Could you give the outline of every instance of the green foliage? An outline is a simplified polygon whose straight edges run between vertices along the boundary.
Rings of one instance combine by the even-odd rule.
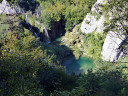
[[[51,29],[54,25],[54,23],[59,21],[60,19],[64,19],[62,20],[66,21],[66,31],[71,31],[73,27],[79,23],[83,20],[85,15],[90,11],[91,7],[95,2],[97,0],[88,1],[90,0],[76,0],[78,1],[74,0],[51,0],[53,1],[49,0],[43,0],[42,2],[39,0],[37,1],[41,2],[40,4],[42,11],[42,19],[47,29]]]
[[[16,36],[12,35],[8,41],[4,43],[2,47],[1,46],[0,71],[0,77],[1,75],[0,84],[1,82],[0,89],[0,94],[5,95],[10,94],[11,96],[20,94],[23,95],[27,96],[28,95],[37,95],[41,96],[43,94],[45,95],[50,94],[50,91],[61,90],[70,90],[73,88],[72,87],[76,86],[76,79],[77,79],[75,75],[70,76],[66,74],[65,70],[62,66],[58,66],[54,65],[54,57],[46,54],[46,51],[42,50],[40,45],[41,45],[39,41],[36,40],[34,36],[31,35],[27,36],[20,40],[17,39]],[[70,81],[72,84],[69,85]],[[2,90],[5,89],[7,90]]]
[[[43,45],[42,48],[44,51],[46,48],[47,54],[52,55],[54,54],[54,57],[53,62],[54,62],[59,65],[60,65],[64,57],[65,52],[65,48],[61,47],[60,45],[54,44],[50,44],[46,45]]]
[[[13,29],[11,31],[10,29],[10,34],[9,36],[7,32],[8,37],[3,37],[6,39],[2,41],[2,42],[0,46],[0,78],[0,94],[5,96],[9,94],[11,96],[19,95],[32,96],[39,96],[46,95],[50,94],[50,91],[59,90],[63,90],[63,89],[67,90],[71,90],[76,84],[76,76],[68,76],[65,71],[65,70],[60,64],[59,60],[57,59],[55,55],[58,55],[59,58],[63,58],[60,55],[64,54],[64,50],[62,50],[61,46],[52,44],[54,45],[45,45],[39,41],[33,36],[32,35],[30,31],[26,29],[21,26],[17,27],[18,30],[15,30],[16,23],[12,21],[12,24],[9,23],[10,21],[6,24]],[[69,82],[73,82],[71,86],[70,87]],[[19,29],[23,29],[20,32]],[[8,30],[8,29],[9,28],[5,29]],[[1,33],[3,32],[2,30]]]
[[[8,41],[3,44],[2,49],[1,47],[2,52],[0,60],[1,64],[0,66],[1,74],[0,74],[2,77],[1,81],[2,85],[0,86],[1,94],[5,95],[10,94],[11,96],[20,94],[23,95],[33,94],[37,94],[39,95],[41,91],[38,93],[39,90],[42,90],[40,87],[38,79],[36,75],[37,72],[40,67],[48,64],[49,66],[53,66],[53,64],[51,61],[52,57],[47,56],[47,54],[41,50],[39,45],[38,41],[36,41],[34,36],[28,36],[20,40],[17,39],[16,36],[12,35]],[[42,59],[45,58],[45,61]],[[5,89],[7,90],[2,90]]]
[[[116,66],[112,65],[114,64],[106,61],[101,60],[103,59],[98,59],[94,60],[94,61],[96,68],[96,69],[100,69],[107,70],[111,71],[116,69]]]
[[[121,68],[123,69],[121,70],[123,73],[124,74],[128,74],[128,63],[127,58],[128,56],[126,54],[126,56],[121,58],[118,62],[118,67]],[[128,77],[126,77],[127,78],[128,80]]]
[[[78,75],[79,76],[73,75],[67,75],[64,68],[60,65],[60,61],[63,57],[65,52],[62,47],[56,44],[51,44],[45,45],[36,39],[30,32],[30,31],[24,28],[17,22],[13,22],[19,19],[17,16],[12,20],[8,20],[6,15],[0,15],[0,33],[1,38],[0,43],[0,95],[3,96],[44,96],[50,96],[48,95],[55,96],[128,96],[128,81],[127,83],[128,78],[127,73],[128,75],[127,66],[127,57],[120,60],[120,62],[113,64],[109,62],[104,62],[100,60],[96,60],[95,64],[97,68],[94,72],[90,71],[86,74]],[[59,21],[60,19],[64,19],[66,22],[66,30],[70,30],[83,19],[85,15],[90,9],[95,0],[42,0],[38,0],[42,8],[42,19],[44,23],[50,30],[54,24],[54,23]],[[105,34],[91,33],[93,34],[86,34],[84,42],[85,47],[89,55],[90,55],[94,58],[99,57],[104,39],[106,35]],[[35,18],[34,17],[31,24],[35,25]],[[116,18],[111,22],[115,22],[115,20],[119,20],[122,18]],[[124,0],[117,0],[116,2],[117,6],[119,2]],[[81,54],[80,50],[76,50],[77,54]],[[114,4],[115,0],[110,2],[110,5]],[[33,4],[34,3],[29,1],[27,5]],[[28,7],[33,10],[35,10],[30,6]],[[3,22],[6,24],[1,24]],[[10,1],[16,1],[12,0]],[[122,4],[122,2],[119,3]],[[8,17],[11,18],[13,17]]]
[[[100,58],[100,56],[102,48],[106,35],[105,34],[93,33],[88,33],[90,34],[86,34],[84,41],[85,50],[88,52],[87,54],[92,57],[95,58]]]
[[[102,11],[105,16],[110,16],[108,17],[112,16],[112,19],[110,20],[107,21],[109,22],[106,22],[107,25],[105,30],[108,31],[113,30],[111,31],[117,32],[118,30],[117,29],[121,28],[122,29],[124,33],[122,34],[127,34],[128,36],[128,32],[127,29],[128,31],[127,24],[124,22],[127,22],[128,18],[127,15],[128,9],[127,11],[128,7],[127,5],[128,1],[126,0],[109,0],[107,3],[102,6]]]
[[[1,41],[0,39],[1,42],[5,41],[5,40],[9,35],[10,37],[10,33],[12,33],[8,30],[9,28],[9,24],[5,24],[7,23],[4,24],[4,23],[7,18],[6,15],[2,14],[1,16],[0,14],[0,27],[1,25],[0,30],[0,37]],[[3,24],[2,25],[2,23],[3,23]]]
[[[53,66],[53,68],[49,67],[46,66],[45,70],[42,66],[42,68],[40,68],[39,73],[38,71],[41,86],[43,86],[46,91],[52,91],[52,92],[56,90],[59,90],[57,91],[62,90],[71,90],[74,86],[75,88],[77,78],[76,77],[75,75],[70,76],[66,74],[64,69],[63,68],[57,69],[56,70]],[[71,83],[69,86],[70,81]]]
[[[123,96],[127,96],[128,95],[127,92],[128,89],[127,84],[128,84],[127,79],[123,77],[123,74],[119,71],[118,70],[112,71],[102,70],[102,69],[94,73],[91,70],[87,72],[89,73],[81,76],[80,76],[78,81],[79,87],[74,88],[73,90],[69,92],[67,91],[61,91],[54,93],[57,94],[59,96],[75,96],[73,95],[80,96],[121,96],[119,95]],[[55,96],[57,95],[52,95]]]

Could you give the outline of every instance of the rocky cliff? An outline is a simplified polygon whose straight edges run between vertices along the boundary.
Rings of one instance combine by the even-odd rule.
[[[125,36],[115,32],[109,31],[104,42],[104,46],[103,44],[101,55],[102,53],[102,59],[106,61],[109,61],[114,62],[118,60],[120,56],[121,57],[123,54],[123,52],[121,47],[119,46],[121,46],[123,41],[125,38]]]
[[[102,54],[102,59],[106,61],[110,61],[113,62],[118,60],[120,56],[121,57],[123,55],[123,51],[122,53],[121,47],[123,43],[122,43],[125,39],[126,36],[121,34],[124,34],[124,30],[118,28],[114,30],[117,30],[115,31],[108,31],[108,33],[104,42],[102,49],[101,56]],[[106,19],[105,15],[101,14],[103,13],[101,9],[103,4],[106,4],[107,2],[107,0],[97,0],[97,1],[93,6],[90,13],[87,14],[81,25],[81,32],[85,33],[87,33],[85,34],[94,32],[99,33],[104,33],[105,28],[107,27],[104,25],[107,20]],[[111,21],[113,18],[113,16],[108,13],[110,12],[106,13],[108,14],[108,21]],[[119,24],[116,25],[120,26],[122,25],[118,22]]]
[[[11,7],[9,3],[5,0],[3,0],[1,4],[0,2],[0,14],[4,14],[2,13],[7,14],[14,14],[19,13],[23,13],[25,12],[18,7],[16,5],[15,7]]]
[[[8,2],[5,0],[3,0],[1,4],[0,2],[0,14],[9,14],[10,15],[19,13],[23,13],[25,14],[21,14],[25,16],[25,21],[23,25],[24,27],[28,29],[32,32],[33,32],[33,33],[37,39],[37,36],[38,38],[39,36],[41,41],[49,43],[51,41],[49,36],[48,32],[43,24],[38,21],[34,20],[32,20],[32,14],[31,16],[30,14],[31,18],[28,17],[27,13],[26,13],[19,7],[15,6],[11,7],[13,6],[10,6],[9,2]],[[34,25],[32,25],[32,22],[34,22]]]
[[[81,29],[80,27],[81,31],[81,32],[86,33],[91,33],[95,31],[101,33],[103,33],[104,27],[105,17],[102,15],[103,16],[99,15],[103,12],[99,9],[101,9],[101,5],[105,3],[107,1],[105,0],[97,0],[97,1],[93,6],[90,13],[87,14],[81,25]]]
[[[105,23],[108,21],[110,21],[113,19],[113,15],[108,12],[107,14],[107,19],[105,14],[103,14],[102,6],[103,8],[104,4],[108,3],[111,0],[97,0],[97,1],[93,6],[90,13],[88,13],[82,23],[76,26],[73,30],[73,31],[65,34],[65,31],[64,28],[65,28],[65,24],[64,20],[60,20],[59,22],[55,22],[53,27],[52,30],[47,31],[43,24],[35,20],[34,19],[35,25],[32,26],[34,26],[38,28],[40,25],[39,31],[40,29],[39,35],[42,41],[49,42],[52,40],[50,39],[54,39],[57,37],[61,35],[65,35],[65,38],[62,40],[68,43],[66,44],[71,47],[71,46],[75,49],[77,49],[76,52],[81,54],[81,52],[85,53],[89,53],[84,51],[86,51],[86,47],[84,47],[84,40],[85,34],[90,33],[101,33],[101,35],[104,34],[106,27]],[[108,61],[109,61],[113,62],[118,60],[123,54],[121,46],[122,46],[123,42],[124,41],[125,41],[127,36],[123,35],[125,33],[122,27],[117,27],[113,30],[108,30],[107,33],[108,33],[104,42],[102,49],[102,51],[100,51],[102,56],[101,56],[103,60]],[[0,14],[4,13],[7,14],[23,13],[20,9],[21,8],[16,7],[12,8],[6,0],[2,0],[4,1],[0,4]],[[122,24],[115,22],[117,23],[116,26],[122,26]],[[28,22],[32,25],[31,23],[32,19],[29,19]],[[110,23],[109,25],[111,25]],[[80,29],[79,27],[80,25]],[[94,53],[93,51],[92,53]],[[35,31],[34,32],[35,34]]]

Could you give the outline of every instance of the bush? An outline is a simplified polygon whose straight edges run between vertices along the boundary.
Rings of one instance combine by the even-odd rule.
[[[71,31],[75,25],[76,25],[82,21],[87,13],[90,12],[91,7],[95,2],[97,0],[90,0],[92,1],[84,0],[58,0],[59,1],[54,0],[50,1],[52,0],[43,0],[42,2],[39,0],[41,2],[40,7],[41,5],[42,15],[42,19],[47,29],[51,29],[54,24],[54,22],[58,21],[57,22],[62,19],[65,21],[66,21],[66,31]],[[53,22],[51,22],[52,20]]]
[[[99,33],[88,33],[90,34],[86,34],[84,41],[85,50],[87,51],[88,55],[94,58],[100,58],[103,44],[106,36],[104,33],[103,35]]]

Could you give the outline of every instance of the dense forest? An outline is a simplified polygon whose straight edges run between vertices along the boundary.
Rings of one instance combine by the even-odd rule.
[[[68,47],[63,43],[59,41],[55,41],[56,38],[60,37],[60,34],[64,36],[72,32],[73,28],[82,22],[86,15],[90,12],[93,5],[97,0],[7,0],[12,8],[17,6],[23,10],[23,13],[19,12],[14,14],[0,14],[0,95],[3,96],[128,96],[128,58],[127,54],[115,62],[104,61],[100,58],[101,56],[102,45],[103,45],[107,32],[107,30],[115,30],[116,28],[115,22],[121,22],[125,19],[128,22],[128,15],[124,14],[122,18],[117,15],[117,13],[121,13],[124,9],[128,13],[128,6],[126,6],[122,9],[122,6],[128,2],[128,0],[107,0],[110,1],[108,5],[107,4],[101,9],[105,12],[99,15],[106,14],[109,10],[114,11],[111,9],[115,8],[118,10],[116,14],[113,11],[115,17],[109,26],[110,20],[106,21],[106,28],[104,34],[94,34],[95,32],[91,34],[84,34],[79,30],[78,34],[72,38],[76,39],[76,37],[84,40],[82,45],[90,57],[87,57],[94,59],[95,68],[89,70],[85,73],[76,74],[74,73],[68,74],[65,67],[61,64],[66,56],[74,55],[79,55],[78,58],[82,55],[82,51],[74,46],[73,45],[74,44],[78,45],[80,42],[74,41],[71,45],[74,47]],[[123,34],[127,34],[128,27],[127,26],[123,29],[127,32]],[[124,46],[127,51],[127,41]],[[49,38],[47,37],[45,32],[48,32]],[[1,2],[4,0],[0,0],[0,4]]]

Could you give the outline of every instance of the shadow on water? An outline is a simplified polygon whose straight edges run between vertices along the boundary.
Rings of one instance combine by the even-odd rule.
[[[95,67],[92,59],[90,59],[86,57],[81,56],[77,61],[76,59],[73,55],[69,55],[71,56],[66,56],[68,57],[64,58],[62,65],[66,67],[66,70],[68,74],[74,73],[78,75],[78,74],[83,73],[88,73],[86,72],[90,69],[93,69]]]
[[[82,56],[78,59],[77,60],[73,54],[73,53],[71,50],[72,53],[69,54],[65,56],[63,60],[62,65],[66,67],[66,70],[68,74],[74,73],[78,75],[78,74],[83,73],[87,73],[88,70],[91,69],[95,68],[95,65],[92,59]],[[53,42],[61,42],[61,39],[62,37],[58,38]],[[64,45],[64,46],[68,48],[68,47]]]

